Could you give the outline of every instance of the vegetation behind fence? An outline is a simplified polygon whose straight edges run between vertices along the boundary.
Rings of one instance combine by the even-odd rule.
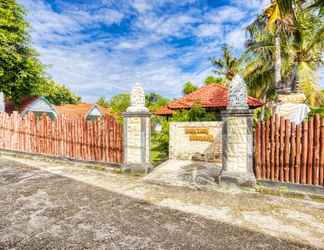
[[[109,116],[92,121],[88,121],[81,117],[76,119],[69,119],[61,115],[52,121],[46,114],[38,118],[31,112],[22,118],[16,111],[12,115],[2,112],[0,114],[0,149],[12,150],[16,151],[68,158],[79,160],[88,160],[118,163],[122,163],[122,128],[113,117]]]
[[[317,185],[324,185],[324,118],[321,118],[317,115],[301,124],[297,125],[281,117],[275,116],[265,122],[257,123],[255,133],[255,170],[256,178],[284,182]]]

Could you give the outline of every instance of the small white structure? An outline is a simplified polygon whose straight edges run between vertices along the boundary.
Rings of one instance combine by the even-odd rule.
[[[249,107],[247,103],[247,94],[246,85],[244,81],[240,75],[236,75],[231,82],[229,89],[229,102],[228,109],[249,109]]]
[[[280,116],[290,120],[292,122],[293,122],[298,125],[298,124],[302,123],[304,119],[308,116],[309,111],[310,113],[310,108],[305,104],[304,103],[300,104],[288,103],[285,103],[277,105],[276,109],[276,113]]]
[[[132,90],[131,93],[131,106],[127,108],[127,112],[149,112],[149,111],[145,106],[145,97],[144,90],[140,84],[139,83],[135,83],[135,85]]]

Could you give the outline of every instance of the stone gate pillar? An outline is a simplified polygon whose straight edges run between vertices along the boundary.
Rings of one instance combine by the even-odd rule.
[[[0,112],[5,112],[5,100],[4,95],[1,91],[0,93]]]
[[[234,183],[243,186],[255,186],[256,182],[255,176],[253,170],[253,135],[252,131],[253,125],[253,112],[249,108],[247,104],[247,95],[245,82],[238,74],[231,82],[229,93],[229,104],[227,110],[221,112],[224,123],[223,134],[223,167],[220,176],[220,183],[225,182]]]
[[[131,106],[123,113],[124,121],[124,169],[130,169],[131,172],[143,173],[147,173],[151,169],[150,158],[150,140],[151,130],[150,132],[151,124],[151,114],[145,106],[145,97],[143,89],[137,82],[131,92]]]

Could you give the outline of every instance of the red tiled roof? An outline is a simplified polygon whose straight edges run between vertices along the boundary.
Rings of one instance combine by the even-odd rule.
[[[228,102],[228,89],[221,85],[215,84],[211,84],[202,87],[195,91],[177,100],[172,101],[168,105],[163,107],[155,112],[155,114],[160,115],[171,115],[172,110],[182,109],[186,109],[191,108],[194,103],[198,103],[204,108],[226,109]],[[256,108],[264,105],[257,99],[249,96],[247,101],[250,108]]]
[[[166,106],[165,106],[163,107],[162,107],[155,112],[153,112],[157,115],[172,115],[174,111],[173,111]]]
[[[88,112],[92,111],[91,110],[94,106],[94,104],[85,103],[82,103],[78,104],[67,104],[63,105],[55,106],[56,111],[60,114],[63,114],[70,117],[76,117],[85,116]],[[98,105],[95,106],[105,115],[107,114],[107,115],[111,113],[110,110],[110,109],[102,107]]]

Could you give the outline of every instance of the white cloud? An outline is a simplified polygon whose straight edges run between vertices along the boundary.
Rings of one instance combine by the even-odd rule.
[[[223,33],[223,29],[221,25],[215,24],[200,24],[195,31],[195,34],[199,37],[218,37],[216,38],[222,37]]]
[[[241,20],[246,16],[246,12],[242,9],[236,8],[238,7],[229,6],[226,6],[218,8],[208,13],[206,17],[208,21],[216,23],[222,23],[237,22]]]
[[[233,47],[233,48],[238,49],[242,49],[244,48],[245,38],[245,31],[241,28],[242,29],[238,28],[240,29],[235,29],[227,33],[226,38],[226,43]]]
[[[140,12],[144,12],[148,10],[152,9],[153,5],[152,7],[152,0],[151,2],[146,0],[134,0],[132,4],[132,5],[136,10]]]
[[[181,93],[182,84],[189,80],[197,84],[202,83],[205,78],[212,73],[209,58],[219,55],[221,44],[227,42],[238,49],[242,48],[244,41],[244,33],[242,24],[253,15],[251,9],[243,5],[239,0],[235,1],[234,6],[225,6],[203,13],[203,9],[193,5],[185,11],[175,13],[166,11],[162,13],[157,9],[163,6],[183,6],[187,4],[194,4],[197,0],[185,0],[176,2],[172,0],[121,0],[117,2],[112,0],[102,0],[103,4],[100,8],[89,6],[78,8],[62,0],[64,7],[62,12],[55,12],[49,4],[45,4],[43,0],[18,0],[29,10],[28,17],[32,25],[32,39],[42,62],[52,66],[47,71],[54,79],[69,86],[86,101],[95,101],[98,97],[103,95],[109,97],[119,92],[129,91],[134,82],[141,82],[147,91],[155,91],[167,96],[175,97]],[[99,29],[101,25],[120,24],[131,15],[133,17],[126,32],[116,35]],[[186,41],[192,39],[195,43],[178,46],[167,41],[178,38]]]
[[[159,16],[155,14],[148,14],[139,17],[135,25],[138,29],[145,30],[149,32],[153,32],[162,36],[181,36],[187,31],[191,29],[191,25],[199,21],[198,19],[190,15],[182,14],[173,15]]]

